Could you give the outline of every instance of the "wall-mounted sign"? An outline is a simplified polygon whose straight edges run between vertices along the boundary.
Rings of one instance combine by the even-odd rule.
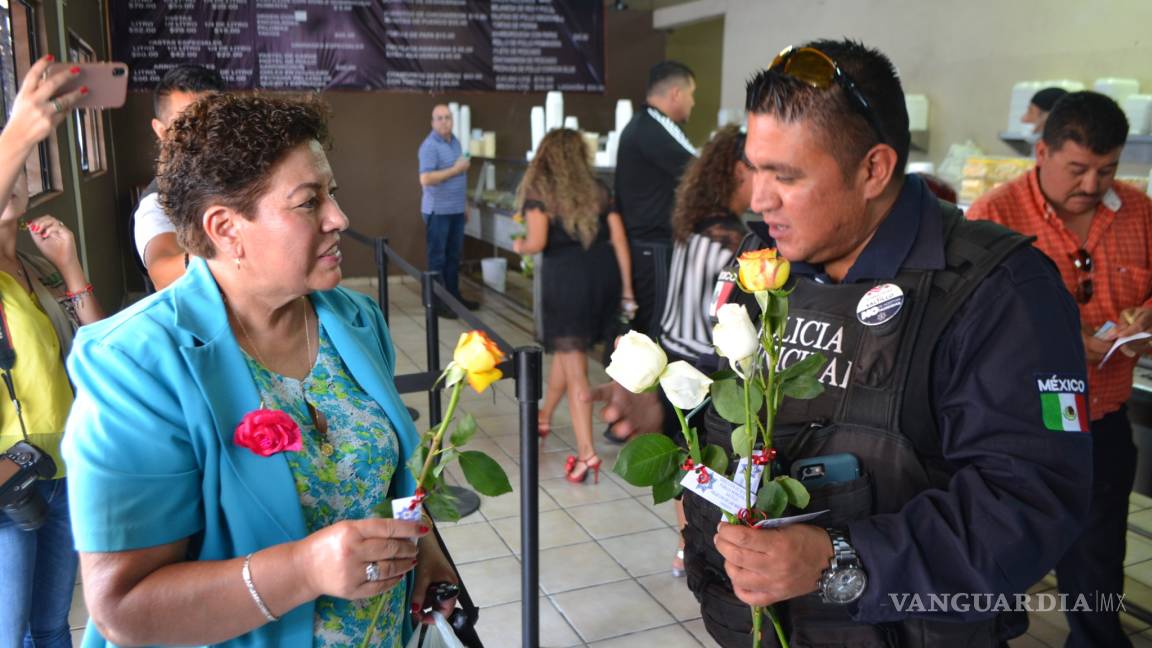
[[[114,59],[130,64],[132,89],[150,89],[168,69],[183,62],[215,67],[234,89],[465,90],[602,92],[604,88],[604,5],[597,0],[119,0],[107,3]]]

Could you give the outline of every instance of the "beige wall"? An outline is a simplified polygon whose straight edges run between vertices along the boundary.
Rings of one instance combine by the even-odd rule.
[[[695,96],[696,103],[690,119],[684,127],[685,133],[693,144],[699,147],[705,143],[717,124],[717,115],[720,105],[722,70],[722,53],[724,33],[724,21],[722,17],[672,29],[667,37],[666,58],[679,61],[689,66],[695,73],[697,80]]]
[[[1079,80],[1090,86],[1094,79],[1107,76],[1138,78],[1144,92],[1152,93],[1152,2],[1141,0],[1086,2],[1079,0],[1046,0],[1040,4],[1013,0],[968,0],[962,3],[939,0],[728,0],[724,34],[722,107],[743,108],[745,81],[785,46],[815,38],[848,36],[876,47],[891,57],[900,71],[906,93],[926,94],[930,102],[930,151],[913,158],[940,162],[950,143],[970,138],[991,154],[1012,154],[996,137],[1006,126],[1011,87],[1018,80],[1064,78]]]

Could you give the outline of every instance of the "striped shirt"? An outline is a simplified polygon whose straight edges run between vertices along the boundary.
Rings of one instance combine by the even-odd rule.
[[[425,214],[460,214],[465,213],[467,173],[461,173],[445,180],[439,184],[422,187],[421,211]],[[450,136],[450,141],[446,141],[433,129],[420,146],[418,154],[419,162],[419,174],[451,168],[462,155],[461,143],[454,135]]]
[[[727,216],[701,221],[686,241],[676,243],[673,250],[668,290],[661,322],[661,342],[665,349],[684,358],[694,361],[705,355],[713,353],[712,336],[713,323],[707,313],[718,274],[732,259],[744,234],[743,227],[736,216]]]
[[[1152,202],[1138,190],[1118,181],[1098,205],[1093,216],[1087,238],[1083,245],[1064,224],[1044,197],[1037,178],[1037,170],[1033,171],[992,191],[975,202],[965,214],[969,219],[994,221],[1021,233],[1038,237],[1035,245],[1055,263],[1066,287],[1075,295],[1081,281],[1089,278],[1073,264],[1081,246],[1092,257],[1090,277],[1094,286],[1092,297],[1080,307],[1081,324],[1089,334],[1110,320],[1120,327],[1126,325],[1120,311],[1134,307],[1152,307]],[[1090,401],[1089,410],[1093,421],[1117,410],[1129,399],[1136,360],[1118,352],[1112,355],[1102,369],[1093,364],[1088,367]]]

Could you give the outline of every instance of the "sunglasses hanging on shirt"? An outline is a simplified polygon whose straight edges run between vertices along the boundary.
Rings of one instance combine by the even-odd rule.
[[[1076,301],[1080,304],[1085,304],[1090,301],[1094,293],[1094,287],[1091,275],[1093,269],[1092,258],[1089,252],[1082,247],[1074,253],[1070,255],[1074,266],[1077,270],[1085,275],[1078,284],[1075,294]]]

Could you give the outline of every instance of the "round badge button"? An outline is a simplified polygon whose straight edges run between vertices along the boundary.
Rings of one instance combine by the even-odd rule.
[[[898,314],[904,304],[904,292],[898,285],[887,283],[873,287],[863,295],[858,304],[856,310],[857,319],[866,326],[876,326],[886,323]]]

